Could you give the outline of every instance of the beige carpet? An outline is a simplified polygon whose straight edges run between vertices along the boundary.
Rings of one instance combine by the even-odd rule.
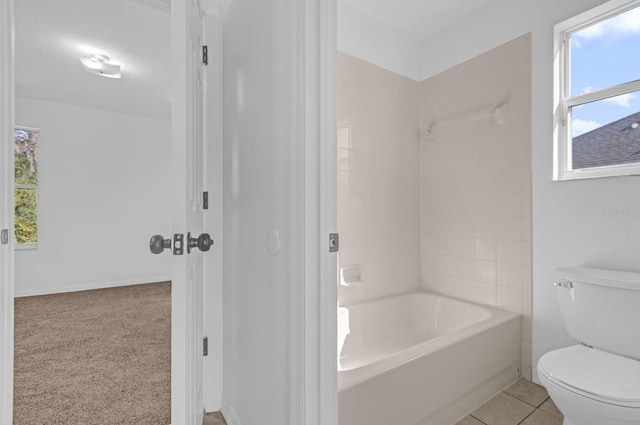
[[[170,341],[171,283],[160,283],[15,299],[15,372],[14,425],[36,425],[63,424],[68,425],[143,424],[164,425],[170,423]]]

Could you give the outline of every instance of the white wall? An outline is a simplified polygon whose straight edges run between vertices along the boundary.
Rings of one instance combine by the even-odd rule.
[[[338,50],[345,53],[417,81],[422,80],[419,51],[419,43],[389,28],[380,26],[377,22],[361,13],[344,2],[338,1],[337,22]]]
[[[16,100],[16,124],[39,128],[39,163],[38,248],[33,250],[16,250],[15,257],[16,272],[15,285],[17,296],[41,294],[166,280],[170,278],[169,255],[152,255],[147,244],[150,236],[157,233],[169,236],[171,213],[168,190],[170,182],[167,170],[170,165],[170,121],[162,120],[18,96]]]
[[[292,49],[291,21],[287,20],[285,2],[236,0],[228,6],[223,19],[224,215],[223,319],[224,325],[224,359],[222,412],[230,425],[288,424],[290,411],[293,354],[290,339],[290,300],[294,292],[290,285],[290,279],[296,265],[291,262],[294,238],[291,205],[295,183],[294,167],[298,159],[292,149],[293,86],[295,82],[290,65],[295,59]],[[269,252],[269,236],[273,232],[279,233],[280,251]]]

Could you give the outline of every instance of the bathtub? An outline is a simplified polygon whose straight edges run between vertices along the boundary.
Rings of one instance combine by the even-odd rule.
[[[348,306],[349,332],[340,354],[338,376],[339,425],[450,425],[511,383],[520,377],[520,315],[509,312],[427,292],[414,292]]]

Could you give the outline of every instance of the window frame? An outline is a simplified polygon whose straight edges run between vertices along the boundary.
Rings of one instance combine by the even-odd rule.
[[[38,184],[32,185],[16,184],[14,181],[14,198],[16,189],[36,190],[36,221],[37,225],[36,232],[36,243],[19,243],[14,241],[14,250],[26,250],[37,249],[39,246],[39,227],[40,209],[39,194],[40,174],[38,168]],[[22,130],[32,132],[37,132],[39,137],[41,131],[39,128],[19,125],[15,125],[13,130]],[[38,136],[38,151],[40,147],[39,144],[40,140]],[[15,162],[15,155],[14,160]]]
[[[571,96],[571,72],[570,37],[585,28],[614,17],[635,8],[640,7],[640,0],[611,0],[597,7],[559,23],[554,26],[554,109],[555,113],[554,126],[554,165],[553,180],[558,181],[621,176],[640,175],[640,162],[578,169],[570,169],[569,164],[572,157],[571,111],[573,107],[633,92],[640,91],[640,79],[624,83],[587,93]]]

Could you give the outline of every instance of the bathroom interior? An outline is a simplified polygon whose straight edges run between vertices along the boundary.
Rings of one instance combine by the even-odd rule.
[[[336,157],[339,248],[337,294],[338,424],[343,425],[538,425],[616,425],[640,423],[640,377],[637,346],[613,346],[618,340],[637,341],[639,317],[633,315],[639,283],[640,204],[638,171],[617,177],[556,180],[555,135],[559,124],[554,71],[559,57],[554,29],[558,24],[594,10],[639,7],[640,0],[471,0],[428,2],[421,0],[337,0]],[[207,402],[207,411],[221,410],[229,425],[296,423],[298,378],[298,347],[292,318],[298,318],[299,275],[294,272],[302,255],[287,245],[301,232],[292,209],[299,140],[286,133],[291,117],[300,117],[290,99],[297,96],[291,65],[299,52],[284,10],[299,2],[223,1],[224,151],[219,164],[224,170],[224,244],[224,288],[217,282],[215,312],[221,317],[211,341],[221,341],[215,365],[221,376],[206,376],[206,382],[215,384],[215,402]],[[583,325],[568,329],[563,309],[585,290],[589,299],[607,300],[585,310],[592,318],[594,309],[616,313],[605,329],[612,340],[592,339],[597,323],[582,320],[585,314],[569,316]],[[274,229],[282,229],[283,252],[270,252],[265,244]],[[557,368],[574,374],[560,384],[552,376]],[[140,241],[165,224],[149,223]],[[634,110],[636,95],[627,91],[626,103]],[[165,0],[137,0],[141,4],[157,6]],[[334,366],[323,378],[333,383]],[[584,369],[604,372],[589,376]],[[639,127],[632,122],[627,135]],[[333,385],[325,399],[335,396]],[[628,32],[637,35],[637,23]]]
[[[338,1],[337,107],[337,200],[340,240],[338,298],[338,407],[340,425],[381,424],[537,424],[638,423],[640,376],[638,362],[619,367],[611,357],[595,360],[567,352],[580,365],[567,380],[569,390],[554,391],[555,378],[572,368],[554,357],[555,372],[537,372],[552,362],[545,353],[579,343],[637,359],[639,347],[609,351],[609,345],[571,327],[571,317],[581,328],[600,329],[604,324],[565,314],[566,294],[601,297],[587,292],[577,281],[616,288],[610,304],[624,310],[622,298],[633,298],[640,284],[640,274],[609,274],[608,270],[640,272],[640,258],[631,252],[640,224],[635,214],[609,214],[605,211],[637,211],[638,201],[628,196],[638,185],[638,176],[554,181],[553,61],[558,52],[553,50],[554,25],[604,2],[571,2],[539,11],[528,5],[525,12],[504,2],[475,2],[474,9],[446,28],[438,28],[438,22],[421,23],[426,7],[415,2],[402,12],[390,6],[345,0]],[[562,394],[598,393],[596,410],[577,404],[591,422]],[[638,333],[615,326],[634,320],[631,306],[607,329],[620,338]],[[612,401],[606,385],[629,386]],[[595,377],[582,369],[603,363],[610,365]],[[610,402],[626,412],[600,415]],[[620,370],[625,370],[632,378],[621,379]],[[636,104],[623,115],[638,111]],[[630,34],[640,31],[636,23]]]

